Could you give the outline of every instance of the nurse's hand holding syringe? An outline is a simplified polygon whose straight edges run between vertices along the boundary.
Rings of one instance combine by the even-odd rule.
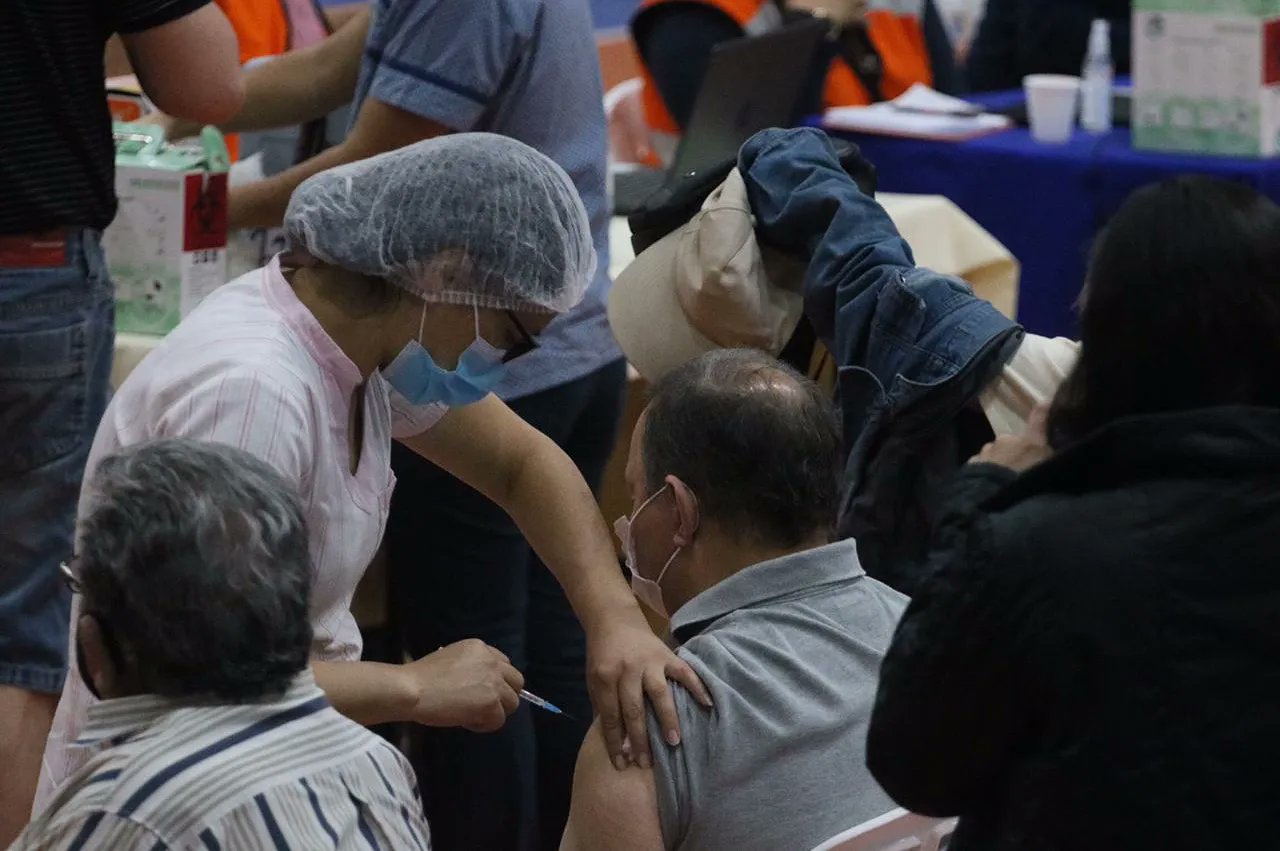
[[[401,665],[370,663],[317,662],[313,664],[318,684],[346,716],[366,725],[405,721],[436,727],[460,727],[477,732],[491,732],[501,728],[509,715],[519,707],[524,678],[503,653],[477,639],[468,639],[444,647],[417,660]]]

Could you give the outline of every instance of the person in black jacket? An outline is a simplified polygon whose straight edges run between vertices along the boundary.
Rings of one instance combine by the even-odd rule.
[[[1100,18],[1109,20],[1111,32],[1111,57],[1118,74],[1129,74],[1131,55],[1131,0],[988,0],[985,12],[967,58],[966,75],[970,90],[978,92],[1020,88],[1024,76],[1035,73],[1081,74],[1092,21]]]
[[[1181,178],[1141,190],[1119,211],[1100,240],[1083,295],[1081,356],[1040,425],[1026,437],[998,439],[958,475],[921,581],[886,658],[869,736],[868,761],[874,775],[901,805],[928,815],[961,816],[952,851],[1160,849],[1170,851],[1256,847],[1273,835],[1280,774],[1280,433],[1280,208],[1245,186],[1199,178]]]

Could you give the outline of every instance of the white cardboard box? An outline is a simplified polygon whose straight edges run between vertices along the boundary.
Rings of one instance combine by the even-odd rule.
[[[1273,156],[1280,152],[1280,0],[1135,0],[1133,18],[1134,144],[1136,148],[1242,156]]]
[[[168,333],[209,293],[226,282],[227,206],[227,156],[221,137],[205,139],[202,148],[168,147],[143,125],[117,124],[116,190],[119,201],[119,214],[104,233],[104,250],[116,290],[116,320],[119,331],[158,334]]]

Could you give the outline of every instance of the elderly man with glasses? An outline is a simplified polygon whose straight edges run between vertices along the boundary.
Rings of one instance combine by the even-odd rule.
[[[91,707],[77,746],[95,752],[19,839],[14,848],[320,848],[356,841],[370,848],[427,849],[429,840],[412,770],[395,748],[332,709],[307,668],[312,632],[308,617],[311,570],[307,533],[297,498],[274,470],[247,453],[228,447],[177,439],[141,445],[104,460],[96,470],[81,527],[79,554],[62,568],[75,596],[75,647],[80,675],[100,702]]]

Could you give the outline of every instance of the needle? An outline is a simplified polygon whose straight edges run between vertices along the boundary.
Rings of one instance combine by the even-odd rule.
[[[520,698],[544,710],[564,717],[572,720],[572,717],[563,712],[560,708],[546,700],[526,690],[521,689],[519,693]]]

